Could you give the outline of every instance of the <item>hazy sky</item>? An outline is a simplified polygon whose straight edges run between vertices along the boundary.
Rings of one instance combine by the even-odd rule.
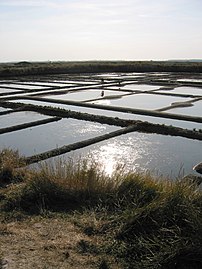
[[[30,61],[67,60],[134,60],[149,59],[147,60],[167,59],[202,58],[202,0],[56,0],[0,0],[0,62],[28,60]]]

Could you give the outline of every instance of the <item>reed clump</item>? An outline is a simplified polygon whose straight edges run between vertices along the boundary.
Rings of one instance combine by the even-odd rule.
[[[202,207],[202,196],[200,191],[196,191],[193,187],[185,183],[176,182],[172,184],[164,187],[159,195],[148,204],[136,209],[132,209],[121,219],[116,238],[116,245],[118,245],[119,253],[130,266],[127,268],[200,268],[202,265],[202,215],[201,211]]]
[[[24,172],[23,174],[24,169],[23,169],[20,171],[16,171],[16,167],[17,168],[23,165],[23,157],[20,157],[18,151],[14,151],[10,149],[2,149],[0,153],[0,187],[4,185],[10,184],[10,183],[14,182],[21,181],[23,177]]]
[[[0,190],[0,207],[3,212],[21,211],[27,214],[43,214],[47,212],[63,212],[63,214],[69,214],[73,212],[72,219],[90,236],[102,236],[102,244],[99,250],[115,257],[121,262],[124,268],[156,268],[197,269],[202,268],[202,197],[201,190],[189,181],[179,179],[175,181],[155,178],[148,174],[130,172],[125,174],[123,169],[117,169],[111,176],[107,176],[98,165],[92,161],[81,160],[75,163],[72,159],[67,162],[61,160],[50,165],[46,164],[36,169],[30,169],[24,170],[20,181],[2,186]],[[16,178],[22,171],[14,169]]]
[[[16,208],[23,210],[29,213],[39,213],[43,211],[53,210],[54,211],[70,211],[84,207],[86,208],[90,206],[97,205],[98,202],[104,199],[109,191],[111,192],[115,187],[116,183],[111,180],[99,169],[97,164],[88,162],[87,160],[82,160],[79,162],[74,162],[72,159],[67,162],[60,160],[50,165],[45,163],[38,168],[23,170],[24,177],[20,184],[16,184],[8,185],[4,193],[6,193],[6,198],[4,202],[4,208],[10,210]],[[22,173],[21,169],[17,169],[15,177]]]

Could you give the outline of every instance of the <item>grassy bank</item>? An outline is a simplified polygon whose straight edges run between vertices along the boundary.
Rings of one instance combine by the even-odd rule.
[[[202,267],[202,194],[190,177],[185,180],[179,179],[174,182],[169,180],[153,178],[150,174],[124,173],[124,169],[118,167],[110,177],[104,174],[99,165],[89,161],[81,160],[76,163],[71,160],[67,162],[59,161],[50,165],[46,165],[34,170],[29,168],[17,169],[23,160],[18,153],[10,150],[3,150],[0,154],[0,193],[1,223],[0,227],[1,249],[0,256],[3,269],[3,263],[20,260],[27,261],[23,264],[10,268],[33,268],[35,263],[35,268],[98,268],[102,269],[113,268],[155,268],[198,269]],[[11,238],[16,242],[12,247]]]
[[[28,62],[8,63],[4,63],[0,64],[0,77],[20,76],[31,75],[59,74],[66,73],[90,73],[113,72],[192,72],[197,73],[202,72],[202,62],[186,62],[158,61],[85,61],[83,62]]]

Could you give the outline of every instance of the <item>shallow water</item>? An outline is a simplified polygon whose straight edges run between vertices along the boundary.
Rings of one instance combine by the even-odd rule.
[[[118,129],[117,127],[104,125],[96,123],[81,121],[73,119],[63,119],[57,122],[53,122],[42,126],[34,127],[18,131],[12,133],[8,133],[0,136],[0,149],[11,147],[19,150],[22,155],[28,156],[46,151],[66,145],[84,140],[98,136],[102,135],[108,132],[111,132]],[[38,142],[40,138],[40,143]]]
[[[36,82],[32,81],[28,81],[30,82],[22,82],[22,87],[27,87],[27,84],[33,84],[32,87],[39,88],[44,87],[48,88],[47,87],[64,86],[64,84],[57,81],[58,82],[52,81],[54,82],[48,82],[40,81],[42,82],[38,81]],[[66,81],[65,85],[70,86],[74,86],[74,84],[72,84]]]
[[[202,161],[202,152],[201,141],[193,140],[184,138],[134,132],[104,141],[98,143],[76,151],[64,154],[62,158],[78,157],[81,155],[85,157],[90,155],[95,161],[100,163],[103,169],[110,175],[113,171],[114,167],[118,164],[125,165],[125,170],[145,171],[150,170],[152,173],[175,178],[180,174],[193,173],[192,168],[195,164]],[[7,147],[19,149],[20,153],[28,156],[50,150],[54,148],[59,147],[111,132],[121,127],[104,125],[96,123],[72,119],[62,119],[62,120],[6,134],[0,135],[0,149]],[[96,103],[116,106],[155,110],[168,106],[174,102],[184,102],[192,100],[191,98],[157,95],[142,93],[121,96],[129,91],[149,91],[158,90],[160,92],[170,92],[167,90],[163,90],[163,86],[140,84],[130,84],[123,86],[123,85],[111,87],[117,91],[109,90],[105,84],[104,91],[104,98]],[[20,85],[9,83],[10,86],[19,87],[19,90],[35,88],[39,88],[43,90],[43,86],[64,86],[64,82],[68,86],[77,87],[75,85],[100,83],[102,77],[107,81],[116,81],[119,79],[126,79],[135,80],[141,77],[150,77],[155,76],[155,79],[161,79],[169,80],[172,74],[160,73],[141,74],[137,73],[125,74],[110,73],[106,74],[93,75],[93,78],[90,82],[90,75],[87,76],[83,75],[79,79],[62,76],[54,77],[41,77],[41,81],[33,81],[34,86],[24,84]],[[18,102],[64,108],[80,112],[106,116],[145,121],[190,129],[202,129],[201,123],[198,123],[161,118],[97,109],[38,101],[32,101],[20,99],[11,102]],[[44,119],[48,117],[37,113],[27,112],[19,112],[8,115],[0,116],[0,122],[1,128],[32,121]],[[43,97],[65,100],[85,101],[92,99],[101,98],[101,93],[102,89],[95,89],[93,85],[93,89],[71,92],[67,94],[53,95],[47,95]],[[176,108],[166,111],[168,113],[174,113],[198,116],[202,116],[202,100],[194,102],[192,107]],[[201,95],[202,89],[195,87],[188,87],[182,86],[169,91],[172,93],[192,94]],[[11,89],[5,89],[8,93]],[[6,111],[3,107],[0,111]],[[9,85],[5,81],[4,85]],[[183,79],[178,78],[179,82]]]
[[[179,79],[176,81],[180,81],[191,82],[201,82],[202,84],[202,78],[200,79]]]
[[[135,90],[134,91],[136,90],[145,91],[150,91],[152,90],[161,88],[163,86],[157,86],[159,85],[155,86],[151,85],[137,84],[130,84],[125,86],[120,88],[127,90],[127,89],[131,90]]]
[[[170,91],[171,93],[187,94],[196,95],[201,95],[202,97],[202,88],[192,87],[178,87]],[[163,89],[158,92],[166,92],[164,91],[163,90]],[[165,91],[168,92],[169,92],[169,91]]]
[[[153,110],[168,106],[173,102],[180,102],[184,101],[184,99],[180,97],[166,96],[159,96],[151,94],[145,94],[137,93],[139,94],[135,94],[124,96],[121,98],[114,99],[110,99],[107,103],[107,105],[117,106],[124,107],[128,107],[136,109],[136,108],[141,109],[146,109]],[[104,103],[100,100],[98,101],[93,101],[92,103],[100,104]]]
[[[0,88],[0,93],[3,94],[7,93],[14,92],[20,93],[22,89],[14,89],[4,88]]]
[[[25,85],[15,84],[0,84],[0,86],[4,86],[9,87],[16,88],[16,90],[20,90],[33,89],[39,89],[43,88],[41,86],[33,85],[29,85],[23,84]]]
[[[123,119],[137,120],[148,121],[148,122],[161,124],[172,125],[178,127],[191,129],[195,128],[200,129],[201,127],[201,123],[198,123],[186,121],[182,121],[165,118],[163,118],[133,114],[120,112],[110,111],[106,110],[89,108],[85,107],[73,106],[61,104],[56,104],[47,102],[28,100],[18,99],[20,100],[14,101],[11,102],[18,102],[22,103],[27,104],[27,103],[37,105],[51,106],[56,108],[60,108],[68,110],[96,115],[113,117],[117,117]],[[107,100],[102,100],[105,102],[110,102]],[[174,109],[169,111],[167,112],[171,113]]]
[[[42,115],[38,113],[32,112],[16,112],[18,113],[14,113],[0,116],[0,128],[4,128],[9,127],[15,125],[27,123],[31,121],[35,121],[45,119],[50,117],[43,115]]]
[[[0,112],[2,112],[10,110],[10,109],[5,108],[1,107],[0,108]]]
[[[89,89],[91,90],[84,90],[78,91],[72,92],[74,91],[69,91],[69,92],[65,94],[61,94],[51,95],[51,93],[47,95],[44,95],[45,98],[56,99],[66,100],[83,101],[91,99],[94,99],[101,98],[101,96],[102,90],[93,90]],[[104,90],[104,97],[116,95],[118,94],[116,91]],[[125,94],[119,91],[119,95]]]
[[[183,138],[153,134],[131,133],[102,142],[101,142],[96,145],[89,146],[82,150],[78,150],[73,153],[64,154],[67,157],[76,157],[88,155],[95,159],[96,162],[101,163],[105,167],[105,171],[109,174],[113,173],[113,171],[117,164],[117,163],[125,166],[125,170],[129,170],[141,172],[150,171],[152,174],[159,175],[171,178],[175,178],[181,175],[185,175],[193,172],[192,167],[197,163],[201,161],[202,151],[201,146],[201,142]]]
[[[193,106],[189,107],[185,107],[177,108],[170,110],[169,111],[169,112],[178,114],[182,114],[194,116],[202,116],[202,100],[200,100],[196,102],[193,102]],[[201,127],[202,129],[202,126]]]

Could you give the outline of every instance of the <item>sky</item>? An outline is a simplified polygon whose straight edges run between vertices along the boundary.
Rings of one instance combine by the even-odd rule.
[[[202,0],[56,0],[0,0],[0,62],[25,61],[63,61],[86,60],[156,60],[179,59],[202,59]]]

